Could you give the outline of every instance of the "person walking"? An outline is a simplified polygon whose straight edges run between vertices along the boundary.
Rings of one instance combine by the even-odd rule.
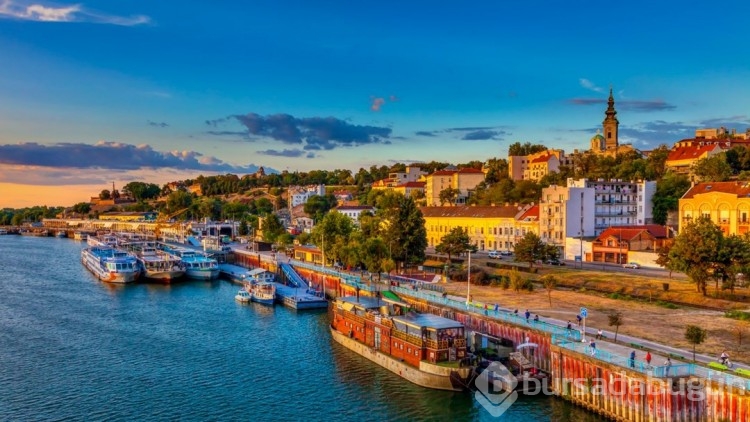
[[[537,314],[535,314],[534,318],[534,322],[539,322],[539,315]]]
[[[581,326],[582,318],[580,314],[576,316],[578,325],[579,327]]]
[[[592,357],[596,355],[596,344],[593,339],[590,342],[590,353]]]
[[[531,314],[529,310],[527,309],[526,308],[525,314],[525,318],[527,323],[529,322],[530,316]]]
[[[669,377],[669,372],[672,365],[671,359],[668,356],[667,359],[664,364],[665,368],[665,376]]]
[[[494,305],[494,311],[495,315],[497,315],[499,310],[499,306],[496,302]]]
[[[631,368],[635,368],[635,362],[636,354],[635,350],[632,350],[630,354],[630,366]]]
[[[570,320],[568,320],[566,330],[569,337],[572,332],[572,324]]]
[[[487,315],[488,315],[488,305],[486,302],[484,305],[484,314]]]
[[[652,358],[652,357],[650,353],[651,352],[647,352],[647,353],[645,357],[645,361],[647,365],[650,365]]]

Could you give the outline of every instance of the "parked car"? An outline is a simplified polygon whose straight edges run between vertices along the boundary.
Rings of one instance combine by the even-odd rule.
[[[513,252],[509,250],[504,250],[506,251],[501,251],[500,254],[502,256],[512,256],[513,254]]]
[[[623,268],[638,269],[642,267],[637,263],[633,262],[632,262],[624,264],[623,263]]]
[[[549,265],[565,266],[564,265],[566,264],[564,262],[559,260],[560,259],[550,259],[545,262],[545,263]]]
[[[501,253],[497,251],[490,251],[488,255],[489,258],[492,259],[500,259],[501,257]]]

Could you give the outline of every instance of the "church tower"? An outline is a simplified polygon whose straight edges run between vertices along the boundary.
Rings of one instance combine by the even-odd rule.
[[[619,145],[618,138],[618,132],[619,122],[616,117],[617,113],[614,106],[614,100],[612,90],[610,87],[610,92],[608,100],[608,107],[605,113],[605,118],[603,122],[603,128],[605,141],[607,150],[617,150]]]

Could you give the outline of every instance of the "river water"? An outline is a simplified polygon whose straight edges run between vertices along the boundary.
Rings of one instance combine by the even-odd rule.
[[[187,281],[168,286],[147,284],[120,286],[100,283],[80,264],[81,243],[68,239],[0,236],[0,420],[213,420],[400,421],[404,420],[531,421],[597,421],[601,419],[561,400],[549,397],[521,397],[501,418],[494,418],[468,394],[429,390],[413,385],[331,341],[327,328],[327,312],[296,312],[277,305],[271,308],[256,304],[237,304],[233,298],[238,288],[225,281]]]

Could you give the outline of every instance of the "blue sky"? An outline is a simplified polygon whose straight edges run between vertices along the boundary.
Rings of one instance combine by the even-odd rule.
[[[153,178],[161,183],[175,177],[220,172],[246,173],[261,165],[278,170],[349,169],[401,162],[440,160],[455,163],[506,156],[509,143],[531,141],[568,150],[584,149],[602,122],[609,85],[614,89],[623,140],[643,149],[691,136],[696,127],[724,125],[742,131],[750,126],[750,57],[742,49],[750,39],[740,20],[750,9],[743,1],[686,7],[683,2],[475,2],[464,5],[454,2],[286,2],[131,1],[63,2],[0,0],[0,188],[14,184],[41,186],[94,186],[112,179],[123,182]]]

